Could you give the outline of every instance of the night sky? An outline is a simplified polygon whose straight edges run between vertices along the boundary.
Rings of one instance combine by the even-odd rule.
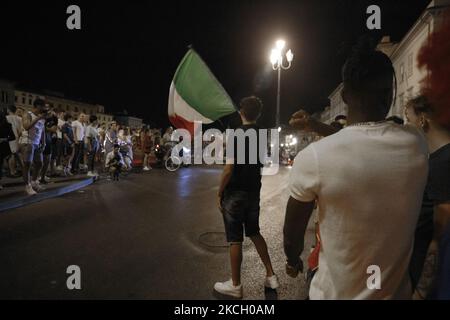
[[[428,4],[429,0],[392,0],[386,1],[346,0],[248,1],[214,0],[185,1],[53,1],[28,1],[0,2],[0,27],[2,38],[0,49],[0,77],[15,81],[23,86],[39,90],[46,89],[63,92],[68,96],[105,105],[109,112],[126,111],[144,118],[153,125],[167,126],[167,99],[170,82],[177,66],[190,44],[197,50],[236,103],[245,95],[255,94],[261,97],[265,105],[264,116],[260,122],[268,127],[275,123],[276,77],[268,61],[271,48],[277,38],[284,38],[295,55],[292,68],[282,74],[281,120],[286,123],[290,114],[301,106],[311,112],[320,110],[328,104],[327,97],[340,81],[340,69],[351,46],[362,34],[366,33],[367,5],[378,4],[382,11],[382,31],[369,32],[378,39],[385,34],[398,41],[405,34]],[[82,13],[82,30],[69,31],[66,27],[66,7],[71,4],[80,5]]]

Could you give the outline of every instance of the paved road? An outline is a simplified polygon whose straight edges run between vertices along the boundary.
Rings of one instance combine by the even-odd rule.
[[[223,228],[221,216],[215,206],[215,196],[221,168],[213,167],[189,167],[172,174],[163,170],[154,170],[148,173],[132,174],[118,182],[100,181],[81,191],[0,214],[0,298],[43,299],[213,299],[212,286],[216,280],[226,280],[229,276],[228,250],[222,246]],[[268,241],[269,249],[282,285],[276,294],[265,294],[263,287],[264,271],[255,250],[247,241],[244,245],[243,283],[245,299],[302,299],[306,296],[303,278],[292,280],[284,275],[284,258],[282,250],[282,225],[287,197],[285,190],[288,169],[283,169],[279,175],[263,178],[261,231]],[[66,268],[70,265],[78,265],[81,269],[82,290],[69,291],[66,286]]]

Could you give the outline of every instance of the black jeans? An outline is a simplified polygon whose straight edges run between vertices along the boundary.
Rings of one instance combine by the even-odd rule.
[[[74,173],[78,173],[79,171],[80,160],[82,159],[84,151],[84,143],[81,141],[77,143],[79,144],[75,144],[74,159],[73,157],[72,166],[72,170]]]
[[[413,250],[409,266],[409,270],[413,292],[415,290],[418,284],[422,274],[423,269],[427,255],[428,249],[433,237],[434,227],[431,220],[430,223],[422,226],[416,230],[414,243]]]
[[[1,142],[0,145],[0,179],[2,178],[3,174],[3,163],[6,158],[11,154],[9,144],[9,142]]]
[[[95,157],[97,153],[98,150],[96,146],[95,145],[89,153],[88,156],[88,170],[92,172],[94,171]]]
[[[223,218],[224,220],[227,242],[232,243],[239,243],[243,242],[244,229],[246,237],[251,237],[259,235],[260,229],[259,224],[260,204],[259,206],[260,198],[259,192],[253,193],[242,191],[234,191],[228,192],[226,191],[222,200]]]

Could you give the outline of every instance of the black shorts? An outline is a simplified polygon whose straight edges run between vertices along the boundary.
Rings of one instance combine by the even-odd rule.
[[[223,216],[225,227],[227,242],[232,243],[239,243],[243,242],[243,236],[245,231],[246,237],[252,237],[258,235],[260,231],[259,224],[260,205],[259,204],[260,200],[259,193],[251,193],[243,191],[232,191],[230,192],[225,192],[224,196],[222,200]]]
[[[52,147],[51,143],[46,143],[45,147],[43,151],[43,155],[48,155],[52,154]]]

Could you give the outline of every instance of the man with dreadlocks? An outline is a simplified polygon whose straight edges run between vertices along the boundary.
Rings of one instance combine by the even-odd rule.
[[[342,70],[343,84],[342,97],[348,108],[348,126],[338,132],[308,146],[297,155],[291,173],[289,186],[291,196],[287,204],[284,231],[284,247],[287,258],[286,271],[291,277],[296,277],[302,265],[300,258],[304,245],[304,235],[316,200],[318,205],[321,245],[318,270],[312,281],[309,294],[311,299],[411,299],[411,287],[408,272],[408,264],[412,249],[413,239],[427,176],[427,144],[421,132],[412,126],[402,126],[385,119],[393,101],[395,86],[395,73],[390,59],[383,53],[375,49],[375,44],[366,38],[361,40],[353,49]]]

